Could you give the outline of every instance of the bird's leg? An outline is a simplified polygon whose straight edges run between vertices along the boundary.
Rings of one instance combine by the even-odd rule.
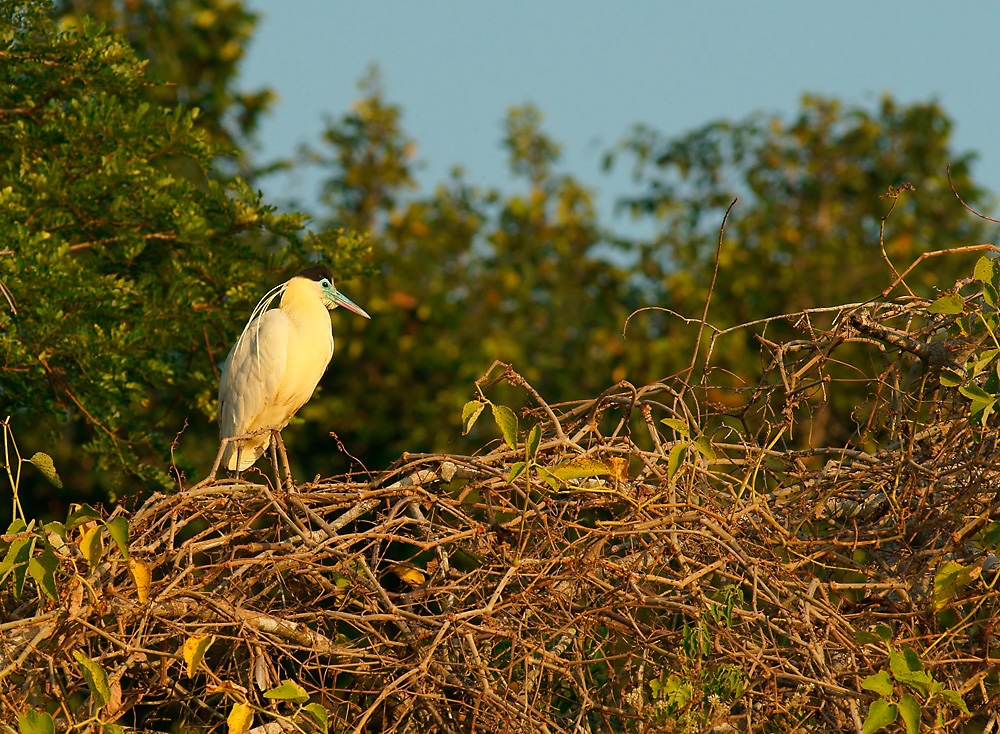
[[[236,449],[236,479],[239,480],[241,473],[240,467],[242,458],[242,454],[244,446],[245,445],[243,441],[238,441]]]
[[[280,456],[283,469],[288,490],[292,490],[293,484],[286,449],[280,434],[280,430],[276,429],[272,431],[272,445],[275,449],[278,456]]]
[[[277,444],[273,437],[269,444],[269,456],[274,473],[276,490],[279,490],[284,487],[284,483],[282,481],[277,455]]]

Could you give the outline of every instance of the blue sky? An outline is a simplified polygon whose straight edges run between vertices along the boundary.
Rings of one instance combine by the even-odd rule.
[[[403,106],[403,127],[418,144],[422,184],[440,182],[453,165],[462,165],[471,184],[502,185],[508,181],[500,128],[507,107],[532,101],[545,113],[545,130],[563,146],[563,167],[597,192],[604,211],[628,183],[624,171],[611,177],[600,174],[600,155],[641,121],[672,137],[716,119],[740,119],[755,111],[793,115],[804,92],[836,96],[851,104],[871,105],[886,91],[905,103],[937,99],[954,121],[954,149],[979,153],[975,176],[995,193],[1000,191],[1000,48],[1000,3],[944,3],[937,0],[898,2],[703,2],[551,0],[395,0],[248,0],[248,6],[262,16],[242,69],[242,87],[272,86],[280,98],[259,132],[261,159],[292,155],[300,143],[318,141],[324,112],[339,117],[358,96],[357,82],[372,62],[381,68],[388,99]],[[317,179],[300,174],[270,178],[262,184],[269,201],[313,200]]]

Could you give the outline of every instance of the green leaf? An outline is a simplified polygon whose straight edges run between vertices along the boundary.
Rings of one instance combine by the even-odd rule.
[[[661,420],[661,422],[669,427],[682,439],[687,439],[690,434],[689,428],[687,422],[679,419],[666,418]]]
[[[66,524],[67,530],[72,530],[79,526],[88,522],[101,520],[101,516],[99,512],[88,505],[75,504],[71,504]]]
[[[882,699],[878,699],[871,704],[868,715],[863,724],[863,734],[871,734],[887,726],[895,721],[897,716],[897,708],[895,704]]]
[[[686,454],[686,445],[682,443],[676,443],[670,450],[668,454],[667,470],[668,476],[668,480],[672,480],[680,467]]]
[[[974,269],[974,278],[983,283],[989,283],[993,280],[995,267],[993,259],[983,256],[977,262]]]
[[[34,520],[32,520],[30,525],[26,525],[19,517],[10,522],[5,533],[7,535],[12,535],[20,533],[30,529],[30,528],[34,526]]]
[[[883,670],[878,673],[867,677],[862,680],[861,685],[861,689],[871,691],[883,698],[887,698],[893,693],[893,684],[888,671]]]
[[[54,734],[54,723],[51,715],[44,711],[39,711],[29,708],[18,714],[18,729],[21,734]]]
[[[66,529],[63,523],[56,521],[51,521],[43,525],[43,529],[48,533],[54,534],[65,541],[66,535]]]
[[[662,686],[663,700],[675,709],[685,707],[693,696],[693,687],[689,682],[683,681],[676,676],[670,675]]]
[[[328,717],[329,715],[325,707],[318,703],[308,703],[303,708],[321,728],[321,729],[325,734],[329,731],[328,726]]]
[[[969,584],[973,582],[978,575],[979,569],[976,565],[965,566],[954,561],[946,561],[937,571],[934,578],[933,598],[936,611],[942,609],[956,596],[961,594]]]
[[[948,689],[949,690],[942,690],[939,695],[949,704],[967,714],[971,713],[962,696],[956,691]]]
[[[46,544],[44,551],[38,556],[31,558],[28,565],[28,570],[36,584],[43,590],[48,597],[54,601],[59,597],[55,583],[55,571],[60,564],[52,548]]]
[[[965,384],[958,389],[960,393],[971,400],[970,411],[970,416],[975,417],[981,415],[981,420],[983,424],[992,412],[997,399],[996,396],[991,395],[975,384]]]
[[[512,484],[524,471],[528,463],[520,461],[512,465],[512,466],[507,479],[507,484]]]
[[[102,708],[110,699],[111,694],[107,675],[103,668],[97,663],[78,650],[74,650],[72,654],[78,663],[82,674],[93,697],[97,708]]]
[[[29,559],[34,548],[36,537],[26,537],[15,540],[9,547],[4,559],[0,564],[0,583],[4,580],[8,574],[12,574],[12,585],[15,598],[20,598],[27,575]]]
[[[890,665],[893,675],[898,679],[903,675],[922,670],[922,664],[917,654],[909,646],[900,650],[892,650],[889,655]]]
[[[541,428],[539,424],[535,424],[530,431],[526,440],[526,456],[529,461],[532,461],[536,458],[540,443],[541,435]]]
[[[854,641],[858,644],[877,644],[880,642],[880,638],[873,632],[865,630],[857,630],[854,635]]]
[[[940,689],[943,684],[939,683],[926,671],[915,671],[906,675],[897,677],[898,682],[905,685],[927,697],[933,695],[936,689]]]
[[[931,695],[935,688],[939,685],[926,671],[922,670],[922,664],[917,653],[910,648],[906,648],[902,651],[891,651],[889,657],[891,672],[896,681],[913,689],[927,696]]]
[[[907,669],[914,672],[924,670],[923,663],[918,652],[908,645],[902,647],[903,657],[906,662]]]
[[[983,384],[983,388],[988,394],[997,395],[1000,391],[1000,374],[998,374],[998,369],[995,368],[988,371],[986,379]],[[999,363],[996,367],[1000,367]]]
[[[934,301],[928,308],[928,312],[933,314],[954,315],[963,313],[965,309],[965,301],[956,295],[945,295]]]
[[[872,631],[876,634],[883,640],[889,642],[892,638],[893,634],[892,630],[888,625],[882,624],[877,624],[872,627]]]
[[[1000,522],[997,521],[987,522],[983,528],[974,538],[974,542],[982,549],[998,550],[998,544],[1000,544]]]
[[[124,728],[117,724],[113,723],[104,723],[102,726],[102,734],[125,734]]]
[[[267,691],[263,694],[266,698],[291,701],[298,703],[303,703],[309,700],[309,696],[305,689],[294,681],[285,679],[280,685]]]
[[[964,380],[964,375],[951,369],[943,368],[940,372],[940,382],[943,387],[956,387],[962,384]]]
[[[517,444],[517,416],[506,406],[491,404],[494,419],[501,432],[505,442],[511,449],[515,449]]]
[[[991,395],[977,385],[973,384],[969,384],[961,387],[959,392],[966,397],[974,401],[990,401],[995,399],[995,396]]]
[[[28,461],[36,466],[49,481],[57,488],[62,488],[63,484],[55,468],[53,459],[48,454],[41,452],[36,452]]]
[[[469,432],[485,407],[486,404],[478,400],[473,400],[468,402],[463,406],[462,417],[463,435]]]
[[[600,476],[610,474],[611,470],[608,466],[601,462],[596,460],[585,458],[576,458],[563,463],[551,469],[552,475],[563,481],[574,479]]]
[[[898,711],[904,723],[907,734],[917,734],[919,730],[920,718],[920,706],[915,697],[909,693],[903,693],[898,704]]]
[[[536,465],[536,470],[541,479],[545,481],[554,492],[558,492],[560,488],[560,480],[553,474],[551,470],[546,467]]]
[[[126,560],[129,560],[129,528],[127,519],[121,516],[108,520],[105,524],[112,538]]]
[[[709,440],[707,437],[702,436],[692,442],[692,446],[708,461],[714,461],[716,458],[716,453]]]
[[[3,561],[0,561],[0,580],[4,577],[15,564],[24,563],[29,558],[29,552],[24,549],[33,542],[33,538],[29,536],[16,539],[12,542],[8,548]]]
[[[998,349],[986,349],[977,355],[973,363],[973,374],[977,375],[994,361],[1000,352]]]
[[[987,282],[983,287],[983,299],[985,303],[995,309],[998,307],[998,303],[1000,303],[1000,294],[998,294],[997,288],[993,285]]]

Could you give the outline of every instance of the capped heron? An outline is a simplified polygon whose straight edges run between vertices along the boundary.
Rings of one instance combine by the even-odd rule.
[[[334,344],[329,311],[342,306],[366,318],[371,316],[335,288],[332,273],[326,265],[315,265],[301,271],[286,282],[270,290],[257,304],[236,343],[230,351],[223,367],[219,385],[218,408],[221,439],[230,439],[247,434],[257,434],[244,439],[226,441],[222,462],[231,470],[240,472],[253,465],[271,443],[271,429],[279,431],[287,425],[291,417],[309,400],[333,356]],[[279,309],[269,309],[272,302],[280,296]]]

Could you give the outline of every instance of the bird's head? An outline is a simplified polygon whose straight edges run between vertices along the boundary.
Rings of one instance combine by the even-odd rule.
[[[370,319],[370,315],[336,289],[330,269],[325,265],[312,265],[298,273],[290,280],[289,284],[299,279],[306,281],[318,289],[318,294],[327,308],[331,310],[341,306],[357,314]]]

